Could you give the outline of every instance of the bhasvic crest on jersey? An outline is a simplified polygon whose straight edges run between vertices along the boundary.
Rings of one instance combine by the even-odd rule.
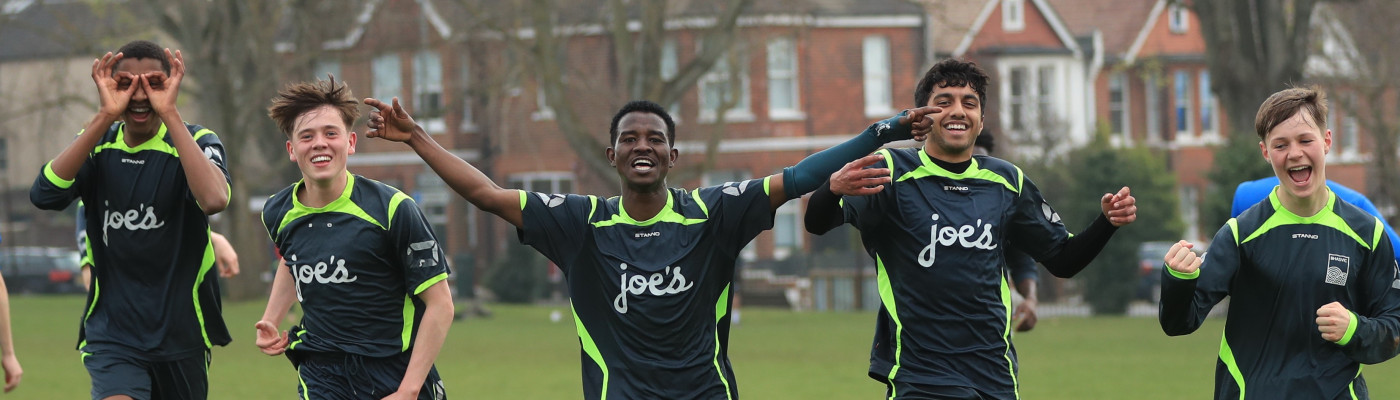
[[[566,196],[561,194],[555,194],[551,195],[542,193],[535,193],[547,206],[552,208],[560,205],[564,203]]]
[[[1349,272],[1350,257],[1336,254],[1328,254],[1328,263],[1325,275],[1325,282],[1334,285],[1345,286]]]
[[[733,196],[738,196],[744,193],[749,184],[752,180],[747,180],[740,182],[729,182],[722,185],[723,189],[722,190],[723,193]]]
[[[1043,201],[1041,207],[1042,212],[1047,221],[1054,223],[1059,223],[1061,220],[1060,216],[1053,209],[1048,203]]]
[[[207,147],[203,149],[203,152],[207,158],[219,165],[223,165],[224,163],[223,157],[219,150],[213,147]]]

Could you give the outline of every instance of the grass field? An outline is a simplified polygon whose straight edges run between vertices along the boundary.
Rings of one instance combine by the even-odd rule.
[[[1222,320],[1210,320],[1197,334],[1168,339],[1151,318],[1063,318],[1042,320],[1035,331],[1015,336],[1021,356],[1021,395],[1028,399],[1210,399]],[[731,332],[731,354],[742,396],[751,399],[873,399],[883,394],[883,386],[865,376],[874,316],[868,313],[800,313],[752,308],[743,310],[743,322]],[[494,305],[495,317],[456,322],[437,364],[452,399],[581,399],[579,350],[574,326],[570,319],[551,324],[548,314],[559,307]],[[23,384],[5,399],[76,399],[88,396],[88,378],[73,347],[82,298],[74,296],[13,297],[12,308],[18,354],[25,369]],[[234,344],[214,351],[211,372],[211,399],[246,399],[293,398],[296,377],[285,358],[263,356],[253,345],[253,324],[262,313],[263,302],[229,303],[224,315],[234,330]],[[1400,361],[1365,368],[1373,399],[1400,399]]]

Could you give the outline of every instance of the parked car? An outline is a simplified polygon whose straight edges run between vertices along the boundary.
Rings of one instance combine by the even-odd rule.
[[[49,247],[17,247],[0,249],[0,271],[4,277],[8,290],[13,293],[74,293],[83,292],[78,253],[67,248]]]
[[[1175,242],[1154,242],[1141,242],[1138,251],[1138,261],[1139,279],[1135,298],[1139,300],[1146,300],[1155,303],[1160,300],[1160,291],[1161,269],[1164,265],[1164,257]]]

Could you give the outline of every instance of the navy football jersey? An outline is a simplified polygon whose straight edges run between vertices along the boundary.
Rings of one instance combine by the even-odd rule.
[[[538,250],[560,267],[566,277],[581,346],[584,396],[589,399],[712,399],[737,397],[737,387],[727,354],[731,288],[740,251],[761,232],[772,227],[773,217],[768,191],[768,179],[763,178],[692,190],[668,189],[667,205],[653,218],[640,222],[628,214],[619,198],[522,192],[523,227],[518,231],[522,242]]]
[[[31,188],[31,201],[41,209],[61,210],[80,197],[84,204],[83,219],[98,222],[86,224],[88,255],[95,267],[81,327],[79,348],[85,351],[119,351],[153,360],[186,358],[231,340],[224,324],[207,216],[196,202],[166,126],[162,125],[154,137],[132,148],[125,143],[124,123],[116,122],[108,130],[71,181],[60,179],[47,164]],[[197,125],[185,124],[204,154],[190,155],[211,160],[223,172],[226,182],[230,182],[221,142],[212,131]]]
[[[1395,357],[1400,336],[1400,278],[1389,240],[1377,218],[1331,194],[1325,207],[1312,217],[1301,217],[1282,207],[1276,192],[1228,222],[1215,236],[1197,272],[1185,275],[1163,267],[1159,320],[1165,332],[1176,336],[1197,330],[1213,306],[1228,295],[1231,299],[1216,367],[1215,399],[1368,399],[1360,363],[1376,363]],[[1336,301],[1352,312],[1353,324],[1340,343],[1332,343],[1322,339],[1316,320],[1319,307]]]
[[[892,385],[952,386],[969,387],[998,399],[1017,398],[1016,355],[1010,339],[1010,286],[1006,279],[1005,243],[1014,241],[1016,249],[1042,261],[1056,255],[1070,235],[1036,188],[1013,164],[991,157],[975,155],[963,173],[952,173],[939,166],[920,148],[879,150],[883,158],[873,168],[890,167],[892,182],[881,192],[868,196],[847,196],[842,200],[845,220],[860,229],[863,245],[875,261],[881,304],[871,356],[870,377]]]
[[[313,208],[301,204],[296,195],[300,182],[282,190],[265,202],[262,218],[272,240],[287,264],[295,282],[297,298],[303,308],[301,327],[289,345],[290,350],[348,353],[371,357],[386,357],[410,350],[425,307],[418,294],[446,278],[448,273],[445,255],[415,202],[400,191],[383,183],[348,173],[347,183],[341,196],[323,207]]]

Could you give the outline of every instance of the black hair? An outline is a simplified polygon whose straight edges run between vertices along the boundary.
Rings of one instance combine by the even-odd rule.
[[[986,94],[990,79],[988,75],[975,62],[953,59],[946,59],[933,65],[919,82],[914,93],[915,107],[922,107],[927,106],[935,86],[942,88],[957,86],[968,86],[975,91],[981,104],[986,104]]]
[[[988,154],[993,153],[995,148],[995,140],[993,135],[989,132],[985,130],[979,134],[975,140],[974,146],[979,146],[985,148]]]
[[[166,56],[164,50],[153,42],[144,40],[136,40],[123,45],[117,52],[123,54],[123,61],[128,60],[151,59],[159,60],[163,71],[168,75],[171,69],[171,62]]]
[[[675,124],[673,119],[663,106],[653,102],[645,100],[633,100],[624,105],[613,117],[610,126],[610,138],[609,147],[615,145],[619,134],[618,125],[622,117],[633,112],[641,112],[654,114],[660,117],[664,121],[667,130],[666,134],[669,145],[675,145]]]

